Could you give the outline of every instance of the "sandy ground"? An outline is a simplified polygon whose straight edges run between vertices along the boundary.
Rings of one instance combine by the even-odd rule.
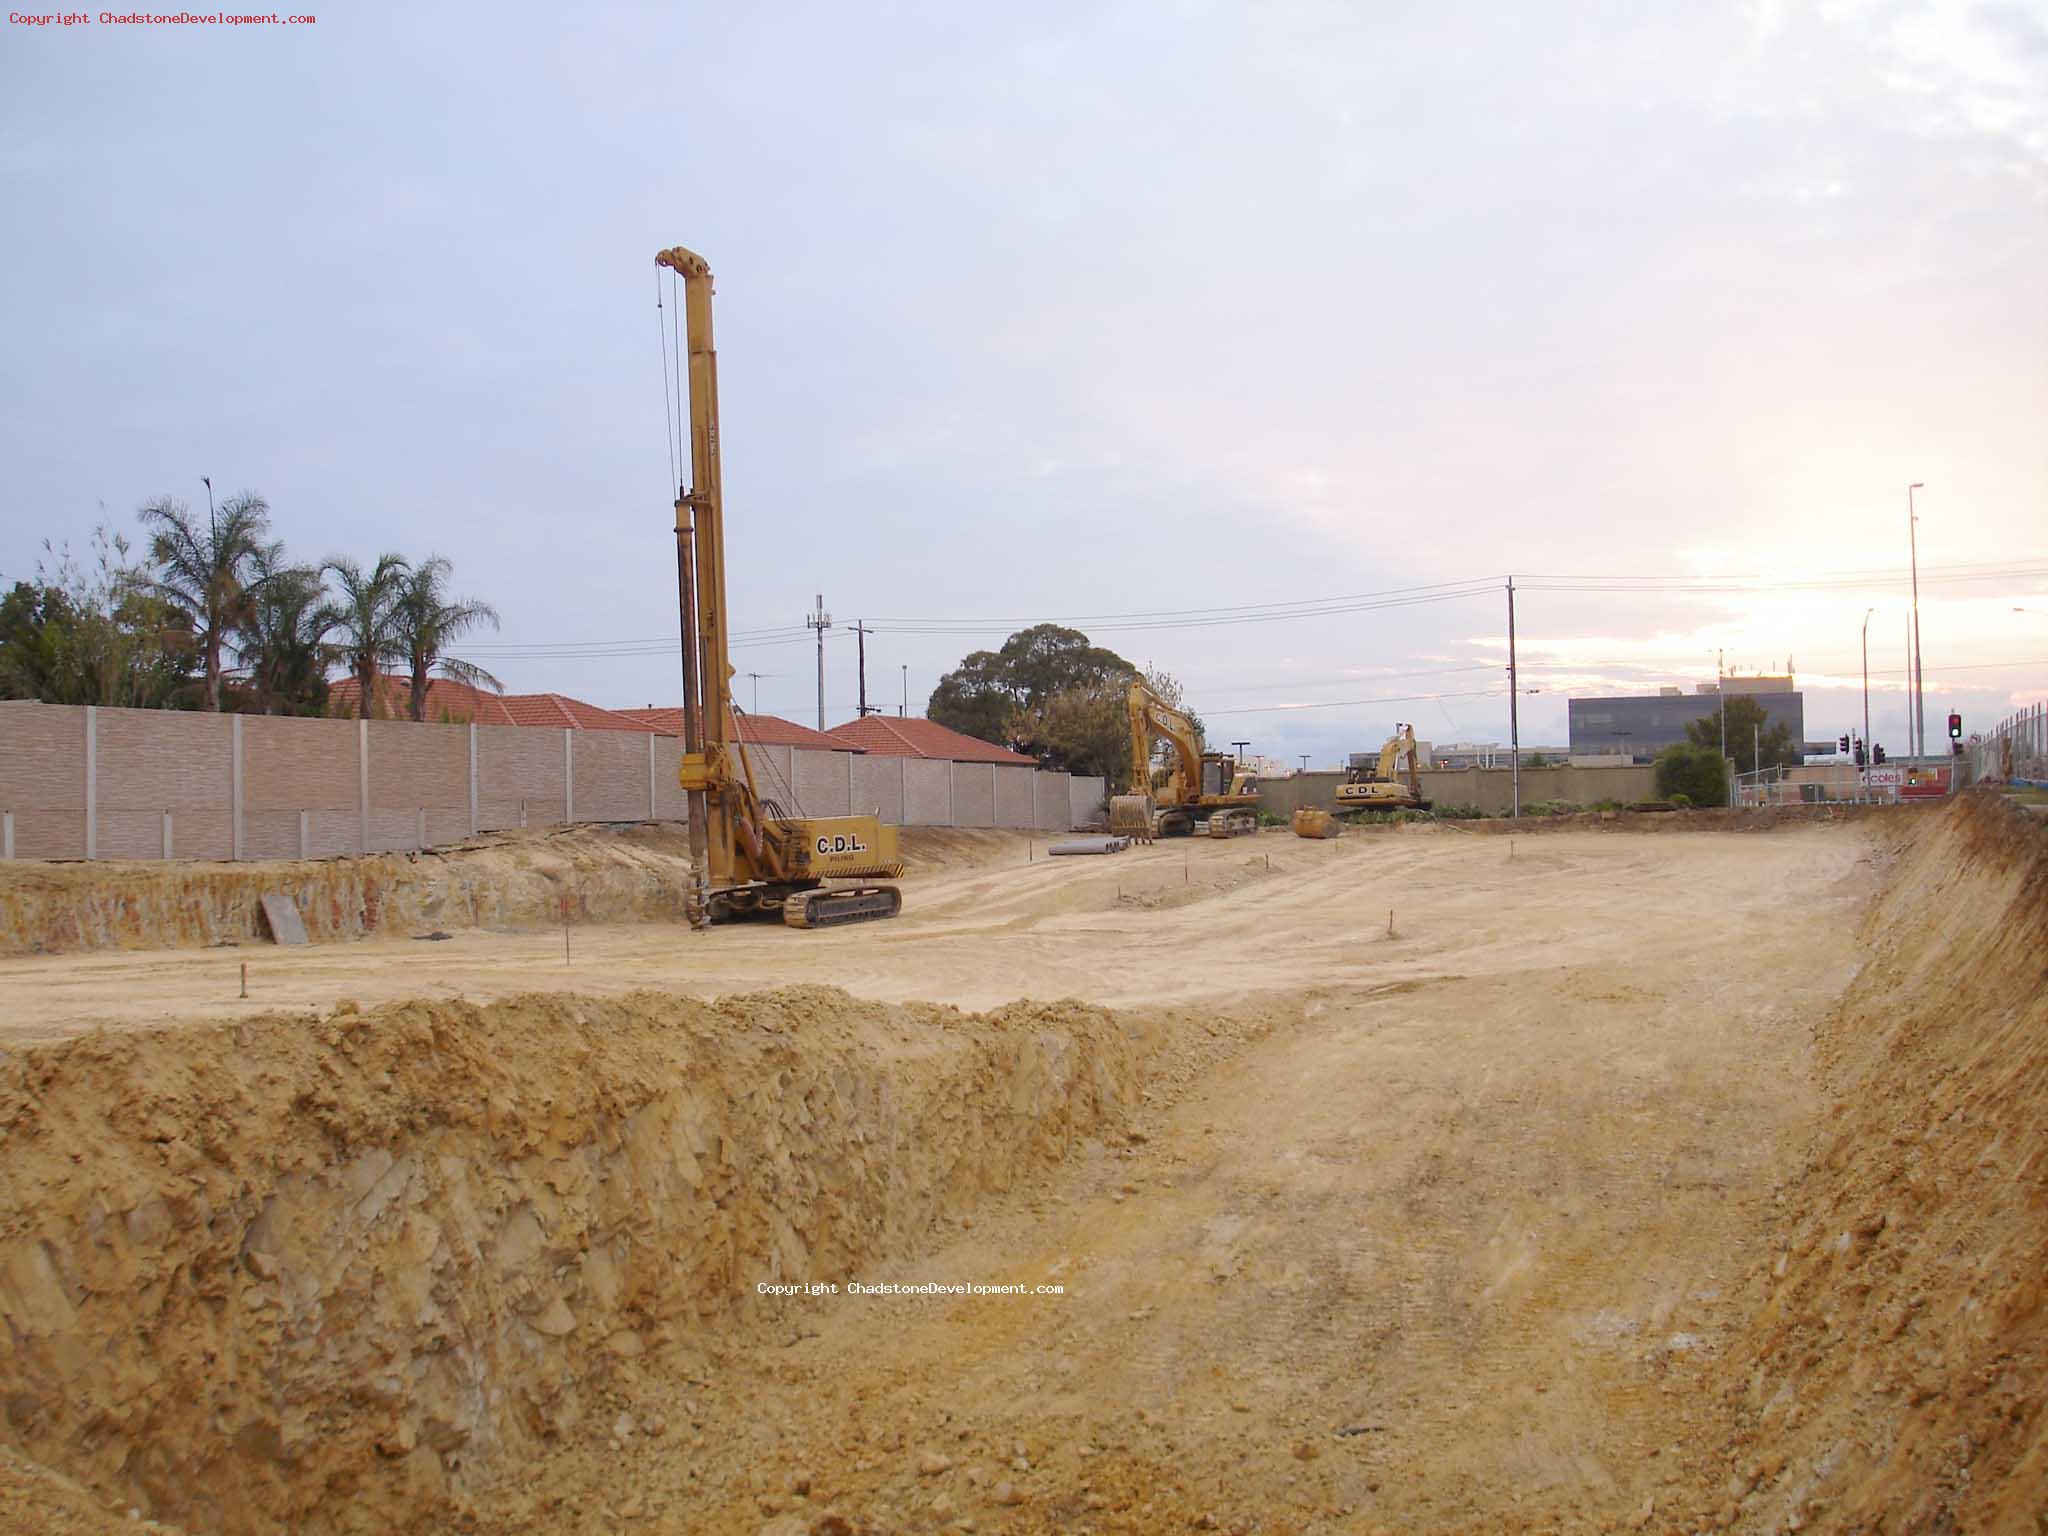
[[[662,1439],[599,1429],[481,1502],[487,1529],[512,1530],[805,1530],[826,1509],[880,1530],[1334,1530],[1719,1525],[1726,1426],[1687,1378],[1738,1322],[1727,1299],[1767,1218],[1785,1148],[1814,1112],[1807,1027],[1847,979],[1869,845],[1855,832],[1797,831],[1766,836],[1637,839],[1573,834],[1506,845],[1441,836],[1288,847],[1206,846],[1185,849],[1190,869],[1244,873],[1231,893],[1148,911],[1128,893],[1183,891],[1180,846],[1097,865],[965,874],[920,893],[915,975],[850,941],[792,957],[857,989],[983,1001],[1016,988],[1118,1001],[1291,995],[1294,1017],[1119,1147],[1103,1149],[1050,1198],[989,1211],[935,1254],[868,1279],[1060,1282],[1064,1296],[973,1300],[797,1298],[705,1360],[700,1382],[620,1405],[628,1424],[666,1421]],[[774,935],[750,936],[717,957],[719,985]]]
[[[959,864],[905,880],[905,915],[889,924],[798,934],[772,924],[736,925],[696,934],[679,924],[575,925],[527,931],[452,928],[447,939],[377,938],[288,950],[269,945],[0,958],[0,1043],[52,1040],[88,1031],[419,997],[495,999],[539,989],[614,994],[653,986],[702,997],[799,982],[831,984],[879,1001],[931,1000],[979,1009],[1021,998],[1075,997],[1111,1005],[1197,1001],[1218,1004],[1280,994],[1552,971],[1611,951],[1615,934],[1668,912],[1673,929],[1688,933],[1699,918],[1744,932],[1776,926],[1789,906],[1787,878],[1803,898],[1849,869],[1862,845],[1853,832],[1791,827],[1775,833],[1633,835],[1589,832],[1482,838],[1445,829],[1306,842],[1283,832],[1223,842],[1192,838],[1104,857],[1047,859],[1043,842],[993,838],[963,848]],[[1665,933],[1637,925],[1633,941],[1648,949]]]
[[[2043,1096],[2038,937],[2048,858],[1992,814],[1957,811],[1916,844],[1907,824],[1479,837],[1439,828],[1311,843],[1275,835],[1054,861],[998,838],[962,844],[910,882],[900,922],[836,932],[630,924],[549,932],[458,930],[447,940],[36,956],[0,961],[0,1045],[95,1034],[114,1060],[126,1029],[305,1012],[330,1033],[381,1001],[566,993],[544,1009],[627,992],[651,1062],[673,1049],[645,992],[710,996],[817,982],[868,998],[983,1007],[1064,996],[1131,1011],[1114,1028],[1174,1036],[1102,1136],[863,1264],[861,1282],[1059,1285],[1029,1296],[765,1296],[594,1382],[609,1398],[457,1488],[455,1527],[478,1535],[720,1532],[784,1536],[893,1532],[1467,1532],[1471,1530],[1867,1530],[1873,1511],[1916,1511],[1883,1528],[1955,1530],[1973,1479],[2011,1512],[2039,1491],[2048,1445],[2040,1403],[2040,1156],[2023,1122]],[[985,1125],[965,1096],[1032,1117],[1001,1068],[975,1069],[941,1120]],[[325,1530],[449,1529],[444,1506],[408,1525],[333,1511]],[[0,1463],[0,1522],[46,1496]],[[1964,1013],[1923,978],[1962,962]]]
[[[1738,1322],[1730,1289],[1755,1263],[1789,1149],[1817,1114],[1810,1031],[1855,969],[1857,912],[1873,887],[1875,843],[1859,828],[1799,827],[1761,835],[1563,833],[1512,839],[1431,833],[1174,843],[1103,858],[1024,861],[1022,847],[908,883],[902,920],[839,932],[615,926],[547,932],[460,932],[444,943],[385,938],[289,953],[265,948],[43,957],[0,962],[7,1043],[154,1023],[407,998],[664,989],[706,996],[801,982],[979,1008],[1025,996],[1258,1017],[1271,1028],[1232,1059],[1159,1093],[1131,1136],[1068,1164],[1051,1188],[989,1205],[870,1280],[1059,1283],[1057,1298],[781,1298],[707,1341],[688,1368],[620,1393],[617,1413],[477,1492],[467,1524],[485,1531],[808,1531],[829,1511],[871,1530],[1451,1530],[1720,1524],[1728,1447],[1725,1413],[1690,1384]]]

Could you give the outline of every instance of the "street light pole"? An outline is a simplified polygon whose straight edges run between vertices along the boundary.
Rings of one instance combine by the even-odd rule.
[[[1717,693],[1719,724],[1720,754],[1725,765],[1727,757],[1725,708],[1724,653],[1717,647]],[[1728,787],[1728,804],[1733,805],[1734,787],[1731,783]]]
[[[1909,485],[1909,554],[1912,572],[1912,673],[1915,752],[1916,759],[1925,753],[1924,699],[1917,596],[1917,514],[1912,493],[1924,487],[1924,483],[1916,482]]]
[[[1514,818],[1519,819],[1521,807],[1519,772],[1520,766],[1518,708],[1519,692],[1515,624],[1514,585],[1511,575],[1506,582],[1507,601],[1509,660],[1511,748],[1511,788]]]
[[[1864,765],[1861,772],[1864,787],[1868,787],[1868,767],[1870,759],[1870,732],[1868,666],[1868,622],[1874,611],[1874,607],[1866,609],[1862,627],[1863,703],[1863,727]]]

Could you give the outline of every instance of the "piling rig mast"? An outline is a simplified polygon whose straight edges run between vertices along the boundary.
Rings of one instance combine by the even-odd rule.
[[[808,817],[758,793],[752,764],[739,739],[730,660],[711,272],[703,257],[677,246],[657,254],[657,266],[675,273],[683,289],[688,375],[687,392],[690,484],[679,487],[674,505],[684,689],[684,736],[679,781],[686,797],[692,869],[687,913],[694,928],[731,917],[780,914],[789,927],[807,928],[892,917],[902,909],[900,891],[884,881],[901,876],[897,831],[874,816]]]

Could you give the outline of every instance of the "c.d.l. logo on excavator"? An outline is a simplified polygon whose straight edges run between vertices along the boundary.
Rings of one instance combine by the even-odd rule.
[[[834,854],[857,853],[867,851],[866,846],[855,835],[840,834],[829,836],[818,836],[815,841],[815,850],[819,855]]]

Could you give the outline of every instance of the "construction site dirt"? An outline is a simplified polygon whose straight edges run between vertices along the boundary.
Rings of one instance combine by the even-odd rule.
[[[2033,1531],[2048,1503],[2048,829],[1989,797],[1830,824],[1582,825],[1508,838],[1421,824],[1305,841],[1282,831],[1052,861],[1021,833],[906,833],[905,913],[887,925],[801,934],[771,923],[687,931],[675,834],[581,832],[432,856],[260,870],[62,867],[0,874],[0,1328],[0,1530],[567,1533],[1749,1531]],[[315,943],[286,951],[260,941],[249,906],[267,881],[292,889]]]

